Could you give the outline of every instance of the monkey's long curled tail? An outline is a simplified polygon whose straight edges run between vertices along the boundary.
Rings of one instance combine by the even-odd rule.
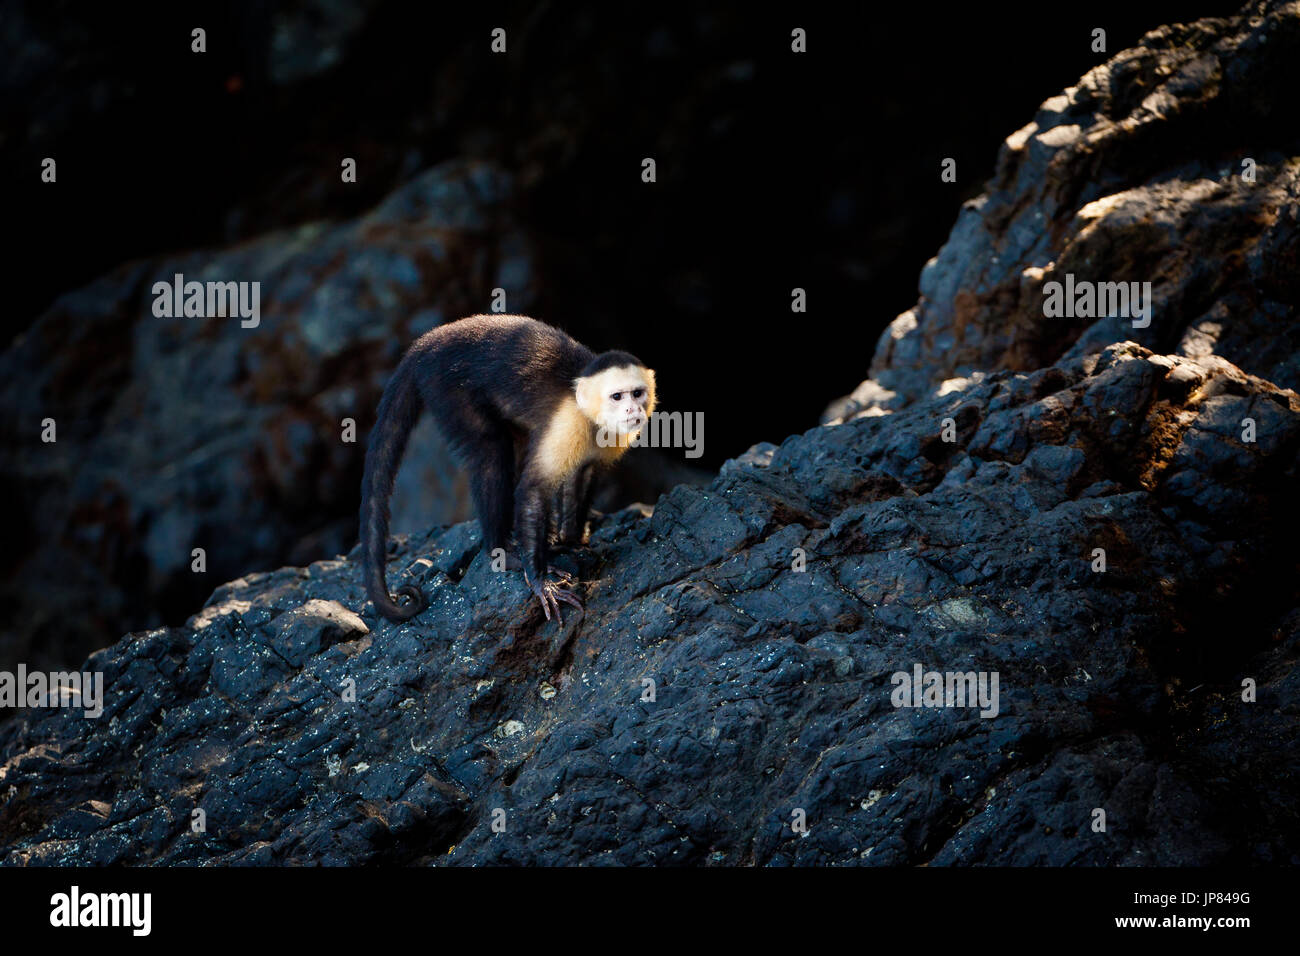
[[[422,403],[414,379],[414,363],[402,361],[383,391],[365,458],[360,518],[364,581],[367,591],[377,610],[390,620],[401,621],[417,615],[426,605],[425,597],[417,587],[401,587],[396,594],[409,598],[405,604],[397,604],[388,592],[385,574],[390,513],[389,502],[397,472],[411,432],[422,410]]]

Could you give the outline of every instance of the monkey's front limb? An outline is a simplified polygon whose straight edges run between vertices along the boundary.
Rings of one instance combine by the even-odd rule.
[[[556,496],[556,539],[558,544],[569,546],[578,546],[586,543],[586,529],[595,489],[595,464],[588,463],[577,470],[563,482]]]
[[[526,479],[521,482],[516,495],[516,532],[521,553],[525,580],[541,605],[546,619],[550,621],[553,611],[558,623],[562,625],[559,602],[567,603],[581,610],[582,606],[576,594],[555,582],[547,580],[546,543],[549,518],[547,504],[550,497],[544,493],[539,483]],[[566,573],[561,578],[566,584],[572,581]]]

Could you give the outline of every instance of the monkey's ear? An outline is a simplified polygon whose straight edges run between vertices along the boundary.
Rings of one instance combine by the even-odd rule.
[[[586,417],[597,422],[602,405],[602,397],[599,389],[598,376],[576,378],[574,382],[576,400],[580,409]]]

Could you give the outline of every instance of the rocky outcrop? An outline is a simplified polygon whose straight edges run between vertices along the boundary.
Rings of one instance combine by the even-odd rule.
[[[650,508],[623,509],[599,522],[590,545],[558,559],[584,583],[585,612],[545,623],[518,574],[493,572],[469,523],[397,540],[388,581],[422,587],[430,607],[402,626],[375,618],[361,588],[355,555],[238,579],[218,589],[187,625],[133,633],[86,663],[104,675],[104,714],[28,709],[0,725],[0,856],[6,863],[849,864],[1187,865],[1300,863],[1300,583],[1293,546],[1300,520],[1290,502],[1300,464],[1300,410],[1292,354],[1297,228],[1285,101],[1300,19],[1295,5],[1264,4],[1230,20],[1164,28],[1094,72],[1007,143],[990,194],[967,210],[922,280],[922,301],[889,331],[858,397],[834,407],[828,424],[730,461],[706,488],[678,487]],[[1043,285],[1070,272],[1087,281],[1153,281],[1153,322],[1044,320]],[[988,706],[899,707],[915,669],[998,678]],[[1242,158],[1256,159],[1256,183],[1237,179]]]
[[[363,216],[341,223],[315,223],[223,249],[207,249],[126,264],[85,288],[63,296],[0,356],[0,443],[9,451],[0,470],[12,514],[0,600],[8,610],[0,626],[0,666],[64,667],[125,630],[185,620],[217,584],[246,572],[340,553],[353,546],[365,443],[383,387],[408,343],[439,323],[489,309],[499,288],[511,310],[529,311],[536,295],[535,249],[509,212],[513,180],[488,164],[456,161],[420,174]],[[471,513],[467,481],[428,415],[414,430],[392,500],[394,531],[411,531],[465,519]],[[161,317],[155,314],[155,282],[174,283],[178,274],[186,281],[259,283],[257,321],[231,315]],[[656,453],[636,475],[622,469],[606,489],[605,506],[652,499],[678,482],[701,482],[699,470]],[[53,420],[57,441],[45,442],[46,420]],[[204,571],[195,571],[195,548],[204,549]]]
[[[1128,338],[1157,351],[1189,356],[1218,355],[1283,387],[1300,388],[1297,310],[1300,291],[1300,106],[1292,92],[1300,86],[1300,13],[1294,3],[1249,3],[1238,17],[1164,26],[1084,76],[1078,84],[1044,101],[1031,122],[1007,138],[985,193],[965,206],[944,248],[921,271],[919,303],[896,318],[878,343],[867,382],[826,410],[825,421],[890,411],[939,390],[943,384],[1000,369],[1031,370],[1050,366],[1064,355],[1095,351]],[[1078,282],[1150,282],[1154,302],[1148,326],[1136,328],[1131,317],[1045,318],[1044,287],[1071,274]]]
[[[247,571],[346,551],[354,542],[364,442],[385,380],[410,340],[442,321],[485,309],[495,287],[505,288],[512,308],[526,309],[533,298],[532,252],[501,208],[512,187],[509,178],[482,164],[449,164],[419,176],[363,217],[340,224],[315,224],[223,250],[204,250],[125,265],[82,290],[63,297],[0,357],[0,442],[11,451],[4,468],[16,525],[8,529],[13,546],[0,595],[8,610],[0,640],[0,662],[63,666],[138,621],[183,620],[217,584]],[[466,488],[432,426],[415,437],[395,505],[395,529],[406,530],[468,516]],[[155,317],[153,286],[180,273],[188,280],[260,282],[260,322],[249,328],[237,317]],[[206,550],[206,572],[192,571],[195,547]],[[57,442],[42,442],[43,420],[54,420]],[[347,419],[355,423],[352,441],[346,439]]]
[[[358,579],[355,557],[248,577],[220,588],[187,626],[137,634],[94,656],[86,666],[105,673],[104,714],[30,712],[0,729],[0,834],[10,863],[294,862],[811,864],[815,863],[1192,864],[1300,860],[1296,691],[1300,628],[1295,574],[1262,577],[1260,568],[1293,566],[1297,516],[1286,504],[1300,453],[1300,398],[1216,360],[1163,357],[1126,343],[1028,375],[1007,373],[884,417],[867,417],[786,440],[765,464],[737,465],[704,489],[682,487],[661,499],[650,518],[633,509],[610,516],[568,566],[588,582],[586,612],[547,625],[517,574],[491,572],[470,523],[400,543],[389,566],[390,580],[423,587],[431,607],[402,627],[373,618]],[[997,673],[1000,691],[996,717],[968,709],[896,709],[892,674],[923,670]],[[1257,701],[1242,702],[1244,679],[1257,684]],[[1256,442],[1242,441],[1243,420],[1256,422]],[[1092,831],[1096,810],[1105,811],[1106,832]]]

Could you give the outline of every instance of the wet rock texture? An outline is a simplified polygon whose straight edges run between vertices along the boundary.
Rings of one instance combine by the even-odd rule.
[[[356,556],[242,578],[220,588],[186,626],[132,634],[87,662],[106,676],[104,715],[28,710],[0,725],[0,859],[7,863],[832,864],[1170,865],[1300,863],[1300,587],[1295,554],[1300,413],[1288,336],[1294,336],[1295,167],[1250,137],[1295,135],[1266,123],[1243,90],[1286,110],[1276,76],[1294,68],[1300,14],[1272,4],[1233,19],[1164,29],[1096,70],[1009,141],[990,194],[966,212],[922,281],[923,301],[885,336],[861,396],[828,412],[837,421],[737,458],[707,488],[677,487],[649,510],[625,509],[599,521],[589,546],[557,560],[584,580],[585,612],[546,624],[518,574],[492,572],[472,523],[396,540],[388,570],[390,585],[418,584],[431,606],[400,627],[375,617],[360,586]],[[1088,279],[1161,279],[1150,330],[1117,321],[1051,324],[1040,315],[1044,276],[1089,267]],[[892,676],[922,669],[998,674],[998,715],[984,719],[975,708],[895,708]],[[1209,171],[1237,164],[1241,148],[1257,156],[1260,179],[1250,187]]]

